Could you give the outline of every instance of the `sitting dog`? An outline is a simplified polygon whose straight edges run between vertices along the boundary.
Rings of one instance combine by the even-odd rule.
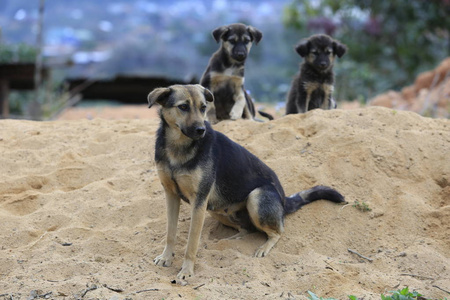
[[[255,117],[255,108],[252,100],[244,88],[244,72],[245,62],[248,55],[253,44],[258,44],[262,38],[262,33],[254,27],[239,23],[217,28],[211,33],[218,44],[221,40],[221,47],[213,54],[205,71],[200,81],[200,84],[211,91],[215,98],[215,102],[208,105],[208,120],[214,123],[223,120],[230,119],[234,120],[242,118],[245,119],[251,119]],[[273,119],[272,115],[262,112],[259,113],[265,117]]]
[[[167,228],[166,245],[162,254],[156,257],[154,261],[159,266],[170,266],[173,260],[180,204],[181,200],[191,204],[191,221],[186,251],[181,270],[178,275],[178,279],[186,279],[194,274],[194,265],[206,211],[223,224],[240,231],[235,237],[240,237],[249,231],[259,230],[268,234],[268,239],[256,252],[255,257],[266,256],[279,239],[283,231],[284,216],[294,212],[304,205],[316,200],[325,199],[338,203],[344,202],[344,197],[334,189],[323,186],[317,186],[287,197],[275,173],[259,159],[244,148],[213,129],[206,120],[206,104],[213,102],[214,97],[210,91],[199,85],[175,85],[165,88],[157,88],[148,95],[149,108],[157,102],[161,105],[160,113],[161,122],[157,133],[155,149],[155,158],[158,174],[165,191],[167,210]]]
[[[334,88],[334,80],[333,65],[336,56],[340,58],[344,55],[347,49],[346,46],[326,35],[314,35],[301,41],[295,48],[296,52],[305,59],[300,69],[300,73],[294,78],[288,96],[286,106],[286,114],[303,113],[310,110],[318,108],[327,109],[332,109],[336,108],[336,103],[332,96]]]

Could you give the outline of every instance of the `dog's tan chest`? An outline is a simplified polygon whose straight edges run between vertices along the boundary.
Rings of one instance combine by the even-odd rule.
[[[308,95],[311,95],[315,90],[319,89],[323,90],[326,95],[330,95],[333,93],[334,87],[333,85],[325,83],[322,84],[317,82],[304,82],[303,85]]]
[[[229,85],[232,90],[237,91],[241,91],[244,84],[244,77],[240,76],[232,69],[227,69],[226,71],[222,73],[216,72],[211,72],[210,76],[211,80],[211,88],[214,92],[214,90],[222,88],[228,85]]]
[[[203,176],[203,172],[201,168],[197,168],[193,170],[186,170],[182,168],[178,169],[176,168],[172,168],[167,164],[157,164],[158,174],[161,182],[163,186],[167,189],[171,190],[173,193],[181,195],[191,203],[191,202],[195,200]]]

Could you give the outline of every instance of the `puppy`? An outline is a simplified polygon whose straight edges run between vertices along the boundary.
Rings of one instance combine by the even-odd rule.
[[[205,71],[200,81],[200,84],[211,91],[215,98],[215,102],[208,105],[208,118],[211,122],[215,123],[222,120],[230,119],[235,120],[240,118],[247,119],[251,119],[255,117],[255,108],[252,100],[244,88],[244,72],[245,62],[248,55],[253,44],[258,44],[262,38],[262,33],[254,27],[238,23],[216,28],[212,34],[217,43],[221,42],[220,48],[213,54]],[[271,115],[260,111],[260,114],[270,119],[274,119]]]
[[[326,35],[321,34],[319,35],[314,35],[307,39],[302,40],[295,48],[296,52],[305,59],[300,69],[300,73],[293,79],[286,103],[286,114],[303,113],[310,110],[318,108],[327,109],[332,109],[336,108],[336,103],[332,96],[334,88],[334,80],[333,65],[336,56],[340,58],[345,54],[347,47],[339,42]]]
[[[177,225],[181,200],[191,204],[191,220],[185,258],[177,278],[186,279],[194,274],[194,265],[206,211],[223,224],[240,231],[235,237],[240,237],[249,231],[259,230],[267,233],[268,239],[256,252],[255,257],[266,256],[279,239],[283,231],[284,216],[294,212],[304,205],[316,200],[325,199],[338,203],[344,202],[344,197],[333,188],[318,186],[287,197],[275,173],[259,159],[244,148],[213,129],[206,120],[206,104],[213,102],[213,93],[199,85],[175,85],[167,88],[157,88],[148,95],[149,108],[156,103],[161,104],[160,115],[161,122],[157,133],[155,149],[155,158],[158,174],[165,191],[167,210],[167,230],[166,245],[162,254],[156,257],[154,261],[156,265],[169,267],[172,263],[176,239]]]

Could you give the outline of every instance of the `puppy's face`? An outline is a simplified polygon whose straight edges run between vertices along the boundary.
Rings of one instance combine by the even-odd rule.
[[[253,43],[257,44],[262,38],[262,33],[254,27],[238,23],[240,24],[233,24],[216,28],[213,32],[213,36],[217,42],[222,41],[222,46],[223,48],[233,60],[241,63],[245,61],[251,48]]]
[[[305,58],[305,62],[312,66],[320,72],[328,72],[333,66],[334,61],[336,56],[341,57],[344,55],[347,49],[346,46],[326,35],[316,35],[304,40],[303,40],[296,46],[295,50],[300,56]]]
[[[152,91],[148,96],[149,108],[156,102],[162,106],[160,111],[161,117],[173,130],[179,130],[187,137],[191,139],[196,140],[203,138],[206,132],[205,122],[207,102],[213,102],[213,96],[211,92],[200,85],[174,85],[167,88],[158,88]]]

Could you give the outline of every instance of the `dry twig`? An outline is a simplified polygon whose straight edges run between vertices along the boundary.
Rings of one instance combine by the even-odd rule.
[[[434,285],[432,286],[434,287],[449,294],[450,294],[450,291],[448,291],[439,287],[440,286]]]
[[[360,257],[365,259],[371,262],[373,262],[373,259],[367,257],[362,255],[354,250],[350,249],[348,249],[348,251],[359,256]]]
[[[147,289],[138,291],[135,293],[140,293],[154,291],[159,291],[159,289],[155,288],[151,288],[153,289]]]
[[[202,284],[193,288],[195,290],[196,290],[205,285],[205,283]]]
[[[417,278],[422,278],[432,280],[433,280],[435,279],[430,277],[414,274],[403,273],[399,275],[404,276],[409,276]]]

